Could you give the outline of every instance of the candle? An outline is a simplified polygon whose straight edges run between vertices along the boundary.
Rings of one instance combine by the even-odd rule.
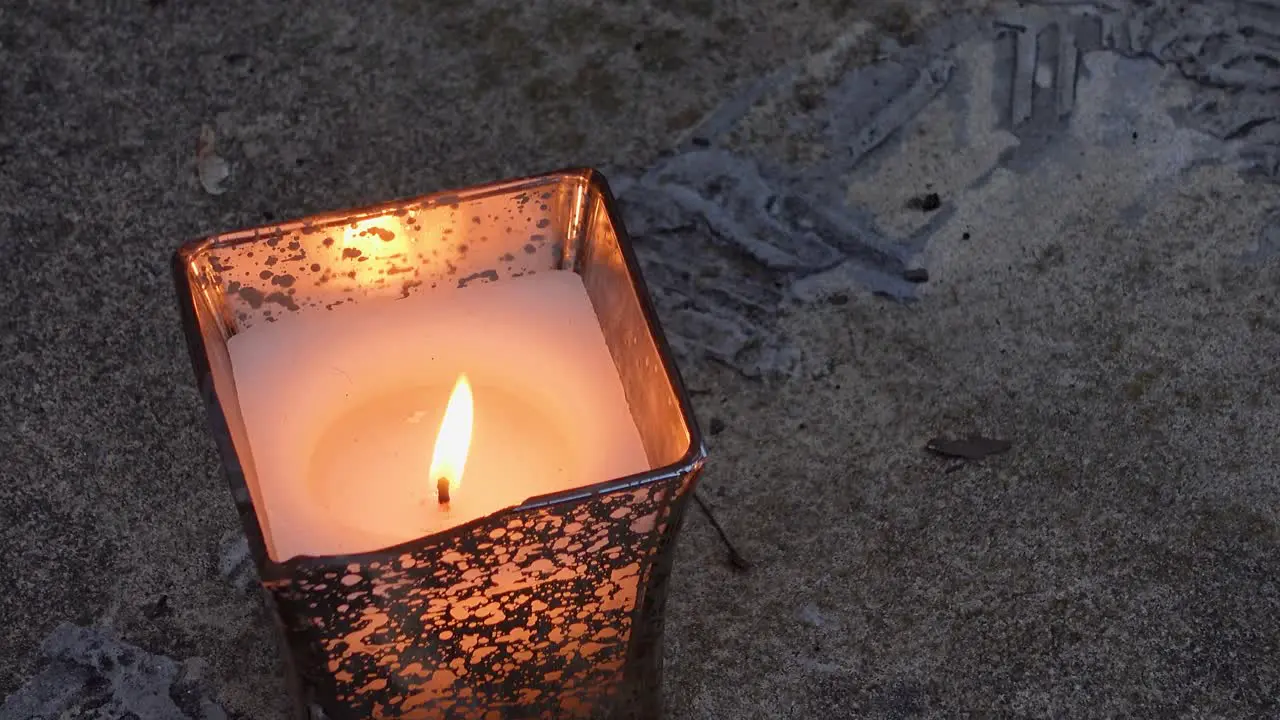
[[[594,170],[570,170],[220,235],[187,244],[175,256],[175,279],[195,374],[257,569],[284,640],[295,718],[449,717],[648,718],[660,714],[663,617],[673,543],[706,455],[605,182]]]
[[[300,314],[250,328],[230,338],[228,348],[246,431],[258,474],[269,552],[278,561],[295,556],[359,553],[395,545],[459,525],[528,499],[650,469],[616,369],[580,276],[570,271],[551,270],[506,280]],[[470,388],[470,443],[450,480],[449,503],[440,503],[433,466],[448,400],[463,374]]]

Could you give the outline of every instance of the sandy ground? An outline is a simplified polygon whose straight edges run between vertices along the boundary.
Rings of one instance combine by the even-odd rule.
[[[226,717],[278,718],[284,697],[267,620],[238,566],[235,518],[190,376],[168,277],[168,254],[196,235],[570,164],[610,167],[651,266],[661,266],[663,242],[684,242],[694,264],[726,262],[759,236],[790,252],[809,217],[774,218],[739,187],[715,197],[707,177],[758,172],[764,195],[803,198],[846,213],[813,261],[784,268],[747,255],[740,286],[771,301],[761,312],[701,301],[666,311],[713,455],[702,490],[755,567],[735,574],[705,519],[691,513],[679,550],[669,615],[666,694],[671,719],[1280,714],[1279,474],[1280,289],[1280,96],[1267,60],[1280,61],[1280,4],[1035,6],[654,0],[606,10],[591,2],[473,3],[430,14],[422,3],[319,2],[293,8],[249,0],[202,5],[142,0],[81,7],[9,1],[0,14],[0,436],[8,439],[0,485],[0,563],[11,583],[0,596],[0,718],[10,720],[51,682],[39,644],[63,621],[95,628],[196,675]],[[696,188],[730,215],[702,210],[699,235],[687,239],[643,209],[675,184]],[[1011,440],[1009,452],[974,463],[938,457],[923,449],[931,437],[976,433]],[[223,194],[208,194],[195,177],[195,145],[207,125],[231,169]],[[694,321],[719,317],[728,339],[699,345]],[[121,695],[84,717],[128,717],[130,699]],[[902,281],[909,269],[927,269],[927,283]],[[663,298],[689,290],[656,282]]]

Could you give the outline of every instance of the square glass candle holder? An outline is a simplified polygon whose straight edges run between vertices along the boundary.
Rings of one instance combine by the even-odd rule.
[[[672,546],[706,453],[605,179],[593,170],[571,170],[226,234],[189,243],[175,254],[174,269],[182,318],[197,381],[209,411],[210,425],[269,604],[279,624],[296,717],[365,720],[372,718],[655,718],[661,716],[662,628]],[[580,277],[638,437],[643,466],[622,477],[587,477],[572,489],[529,497],[456,525],[378,547],[328,553],[286,551],[279,491],[262,471],[279,448],[255,438],[246,398],[239,395],[233,337],[251,332],[261,337],[341,315],[352,307],[402,309],[415,297],[424,302],[468,291],[472,285],[514,283],[524,276],[568,270]],[[525,380],[553,394],[579,381],[567,367]],[[279,363],[305,365],[310,346],[285,344]],[[288,520],[322,536],[327,522],[314,516]],[[591,418],[581,417],[570,433],[587,437]],[[281,406],[282,422],[304,422]],[[513,355],[499,360],[516,367],[526,358]],[[431,442],[423,447],[424,483]],[[377,478],[351,477],[351,483],[375,483]],[[486,491],[465,482],[460,492]]]

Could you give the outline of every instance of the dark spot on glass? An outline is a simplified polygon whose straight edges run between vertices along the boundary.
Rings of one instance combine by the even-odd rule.
[[[272,283],[282,287],[289,287],[293,285],[295,281],[294,276],[286,274],[284,275],[278,275],[272,278]]]
[[[540,220],[536,223],[536,227],[540,229],[548,227],[550,224],[550,220],[545,218]]]
[[[279,262],[278,256],[272,255],[265,260],[265,264],[268,266],[273,266]]]
[[[260,307],[264,300],[264,294],[255,288],[249,287],[243,287],[238,292],[239,297],[249,304],[251,308],[256,309]]]
[[[459,254],[465,255],[469,251],[469,246],[465,244],[460,244],[457,248]]]
[[[494,270],[490,269],[472,274],[459,280],[457,286],[460,289],[465,287],[470,283],[477,280],[482,280],[485,282],[492,282],[498,280],[498,273]]]
[[[342,255],[343,258],[359,258],[361,254],[360,250],[356,248],[344,248]]]
[[[532,234],[530,237],[531,242],[540,244],[546,241],[546,236],[543,234]]]
[[[528,254],[532,254],[536,253],[537,249],[534,245],[530,244],[525,244],[523,247],[524,252]]]
[[[318,263],[314,263],[310,266],[310,270],[313,272],[319,272],[321,268],[321,267]]]
[[[241,283],[238,281],[231,281],[227,287],[227,292],[234,294],[238,292],[241,287]]]
[[[265,281],[273,276],[273,272],[269,270],[263,270],[259,273],[259,277]]]
[[[499,259],[503,261],[509,263],[515,261],[515,257],[512,253],[507,253],[503,254]]]
[[[473,215],[472,220],[473,223],[478,225],[482,223],[482,219],[478,216],[474,216]]]
[[[395,238],[395,234],[391,231],[383,228],[372,227],[367,232],[376,236],[385,242],[389,242]]]
[[[323,242],[324,247],[331,247],[334,243],[334,239],[331,237],[326,237]]]

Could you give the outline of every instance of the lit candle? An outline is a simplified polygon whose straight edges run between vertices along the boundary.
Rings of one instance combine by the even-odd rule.
[[[251,328],[230,338],[228,347],[246,430],[259,479],[269,551],[279,561],[298,555],[352,554],[392,546],[459,525],[528,499],[649,470],[648,461],[598,321],[579,276],[570,271],[547,271],[502,281],[341,307],[325,313],[302,314]],[[448,479],[449,502],[440,502],[438,473]]]
[[[175,278],[193,366],[255,563],[284,640],[297,718],[657,717],[660,713],[663,617],[674,539],[704,460],[704,450],[604,179],[591,170],[570,170],[221,235],[187,244],[175,256]]]

